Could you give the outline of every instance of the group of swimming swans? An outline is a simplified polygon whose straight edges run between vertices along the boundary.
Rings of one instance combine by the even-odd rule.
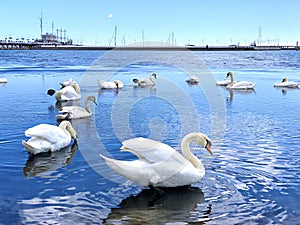
[[[181,144],[182,154],[170,146],[160,142],[145,138],[140,137],[123,141],[122,151],[130,152],[139,158],[132,161],[116,160],[100,154],[110,168],[128,179],[137,183],[143,186],[164,187],[173,187],[189,185],[201,180],[205,174],[205,169],[201,162],[192,152],[190,148],[190,143],[194,142],[203,147],[211,154],[213,154],[211,148],[211,141],[204,133],[189,133],[182,139]],[[70,145],[72,137],[76,143],[77,134],[69,121],[64,120],[57,126],[46,124],[40,124],[26,130],[25,135],[31,138],[27,141],[21,141],[25,148],[32,154],[38,154],[42,152],[56,151]],[[71,108],[73,111],[78,106],[68,106],[61,109],[62,114],[58,116],[59,119],[74,118],[79,118],[74,112],[70,113]],[[152,73],[149,78],[134,80],[137,85],[143,87],[155,84],[152,78],[156,78],[156,74]],[[72,87],[78,95],[78,87],[74,88],[74,81],[61,83],[62,89],[68,87]],[[85,101],[86,109],[89,101],[96,103],[95,96],[88,96]],[[121,83],[114,82],[117,87]],[[54,91],[55,94],[61,91]]]
[[[36,126],[30,128],[25,131],[25,136],[30,137],[29,141],[22,141],[22,143],[29,152],[33,154],[37,154],[42,152],[55,151],[59,150],[67,146],[71,143],[71,138],[76,139],[76,132],[69,121],[62,121],[59,126],[56,126],[48,124],[40,124]],[[85,108],[77,106],[64,106],[58,111],[61,113],[55,116],[59,120],[81,119],[84,118],[89,117],[93,114],[88,103],[91,102],[97,105],[95,96],[87,96],[85,100]],[[46,92],[50,95],[55,95],[55,97],[58,102],[78,100],[81,99],[80,87],[78,83],[72,79],[70,79],[60,83],[61,89],[58,90],[50,89]],[[118,81],[111,82],[101,82],[98,80],[99,87],[112,89],[113,88],[121,88],[124,86],[122,82]],[[150,81],[152,84],[156,84],[152,79],[152,77],[156,78],[156,74],[152,73],[149,78],[149,82],[147,77],[138,81],[138,85],[145,86],[150,85]]]
[[[151,73],[149,77],[150,78],[143,78],[139,79],[135,78],[132,80],[135,85],[137,85],[137,87],[150,87],[155,85],[156,83],[154,79],[157,79],[157,77],[156,73]],[[124,86],[123,82],[119,80],[115,80],[111,82],[98,79],[97,82],[100,89],[120,89],[124,87]]]
[[[37,154],[50,151],[51,152],[56,151],[69,146],[73,137],[75,144],[76,142],[77,134],[69,121],[64,121],[67,119],[79,119],[88,117],[92,115],[88,102],[90,101],[97,105],[96,98],[93,96],[88,96],[85,100],[85,109],[78,106],[65,106],[60,109],[60,114],[55,117],[59,120],[64,120],[57,126],[49,124],[40,124],[30,128],[25,131],[25,136],[30,137],[29,141],[22,141],[23,146],[32,154]],[[71,79],[59,84],[61,85],[61,89],[57,91],[52,89],[48,90],[48,94],[51,95],[55,94],[56,101],[63,101],[76,100],[81,98],[80,88],[77,82]]]
[[[216,84],[220,86],[226,86],[226,88],[231,89],[243,90],[247,90],[254,89],[254,88],[256,84],[252,82],[246,81],[238,81],[238,82],[234,80],[233,74],[231,71],[226,74],[226,78],[225,79],[221,81],[217,81]],[[300,84],[299,82],[289,81],[288,82],[288,78],[283,78],[282,81],[274,83],[273,87],[281,87],[294,88],[298,88],[299,84]],[[230,80],[227,78],[230,77]]]

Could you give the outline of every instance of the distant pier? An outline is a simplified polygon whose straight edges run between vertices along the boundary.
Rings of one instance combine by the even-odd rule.
[[[66,45],[54,43],[29,42],[14,42],[0,41],[0,50],[111,50],[115,49],[120,50],[145,50],[177,51],[185,50],[198,51],[259,51],[282,50],[297,50],[300,48],[297,46],[207,46],[209,45],[203,46],[95,46],[73,45]]]

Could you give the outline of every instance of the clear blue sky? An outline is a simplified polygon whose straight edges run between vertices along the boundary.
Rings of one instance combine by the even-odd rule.
[[[43,13],[43,31],[52,33],[52,20],[54,24],[54,30],[59,29],[66,30],[67,36],[73,39],[75,43],[108,45],[113,35],[115,26],[117,26],[117,45],[132,43],[145,41],[172,42],[172,38],[177,45],[192,44],[201,45],[205,44],[216,45],[226,45],[240,42],[242,45],[251,43],[258,38],[258,30],[261,25],[261,40],[271,43],[279,39],[280,43],[296,43],[300,38],[300,18],[299,14],[300,0],[178,0],[87,0],[83,1],[77,0],[7,0],[1,2],[0,25],[0,39],[10,36],[17,38],[36,38],[40,36],[40,25],[39,18]]]

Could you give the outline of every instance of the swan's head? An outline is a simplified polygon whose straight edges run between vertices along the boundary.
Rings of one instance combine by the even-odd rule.
[[[49,89],[47,92],[48,95],[53,96],[54,95],[56,91],[53,89]]]
[[[134,80],[133,78],[133,83],[138,83],[139,80],[135,78]]]
[[[92,101],[96,106],[97,104],[95,96],[88,96],[88,99]]]
[[[113,81],[116,85],[118,89],[119,88],[120,82],[119,80],[115,80]]]
[[[151,72],[151,76],[155,78],[156,80],[157,78],[157,74],[153,72],[152,74]]]
[[[233,74],[231,71],[229,71],[226,76],[227,79],[229,77],[234,75]]]
[[[199,146],[204,147],[212,156],[213,154],[211,147],[212,143],[211,142],[207,135],[206,135],[202,133],[198,133],[194,132],[195,133],[190,133],[186,135],[182,141],[183,142],[189,143],[192,142],[196,142]]]
[[[211,146],[212,144],[210,140],[207,136],[208,135],[206,135],[202,133],[198,133],[197,137],[199,137],[195,140],[198,140],[197,143],[198,144],[203,147],[205,147],[206,150],[212,155],[213,155],[213,153],[211,149]]]

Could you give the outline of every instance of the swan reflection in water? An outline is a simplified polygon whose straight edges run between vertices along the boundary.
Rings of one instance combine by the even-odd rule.
[[[47,152],[35,155],[33,155],[29,154],[29,157],[23,169],[23,171],[24,177],[32,176],[48,177],[52,174],[51,173],[64,166],[65,166],[70,163],[78,148],[79,147],[75,144],[71,145],[73,146],[68,146],[58,151],[52,152]]]
[[[255,95],[255,90],[253,89],[248,89],[242,90],[244,89],[239,90],[227,89],[229,92],[229,97],[225,98],[227,99],[225,100],[231,104],[232,103],[234,94],[239,94],[243,95],[250,94],[254,93]]]
[[[104,224],[138,224],[146,223],[144,224],[164,224],[174,222],[191,222],[196,221],[201,222],[208,221],[211,210],[211,205],[204,211],[199,212],[198,205],[204,203],[204,194],[199,188],[188,186],[182,186],[184,187],[170,188],[164,188],[156,189],[152,188],[148,189],[143,189],[139,194],[131,196],[125,199],[119,204],[119,208],[113,208],[108,217],[104,220]]]
[[[300,90],[299,89],[298,87],[291,88],[289,87],[273,87],[276,89],[281,90],[282,94],[282,95],[286,95],[288,91]]]

